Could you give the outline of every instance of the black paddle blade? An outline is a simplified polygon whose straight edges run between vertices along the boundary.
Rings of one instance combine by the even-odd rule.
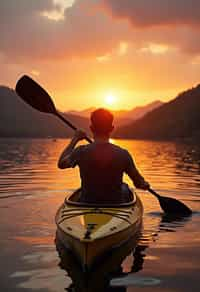
[[[173,198],[160,196],[159,194],[152,189],[149,189],[149,192],[156,196],[159,201],[161,207],[163,211],[167,214],[171,215],[175,215],[188,216],[192,214],[192,212],[190,208],[189,208],[183,203],[178,200]]]
[[[186,205],[179,201],[173,198],[165,197],[161,197],[157,199],[159,199],[160,205],[164,212],[168,214],[174,214],[179,215],[188,216],[192,214],[192,212]]]
[[[17,93],[23,100],[34,108],[42,112],[56,114],[56,109],[54,104],[50,96],[49,95],[43,88],[27,75],[25,75],[19,79],[16,85],[15,89]]]

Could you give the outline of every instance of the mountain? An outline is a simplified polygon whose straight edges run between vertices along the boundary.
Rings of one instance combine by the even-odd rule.
[[[155,101],[144,106],[141,106],[133,108],[132,110],[126,113],[126,117],[131,119],[133,120],[137,120],[143,117],[144,115],[153,110],[160,107],[160,106],[164,104],[164,103],[158,100]]]
[[[148,113],[142,118],[136,121],[131,123],[127,126],[119,127],[115,132],[115,137],[125,138],[146,139],[160,139],[164,140],[183,139],[200,139],[200,85],[179,94],[176,98],[168,102]]]
[[[66,111],[66,114],[70,114],[77,115],[83,117],[89,118],[92,111],[93,112],[96,108],[94,107],[90,107],[90,108],[83,110],[79,110],[81,111],[74,110]]]
[[[32,108],[23,101],[21,99],[15,92],[15,91],[9,88],[4,86],[0,86],[0,137],[64,137],[68,137],[72,136],[73,131],[57,118],[50,114],[45,114],[38,111]],[[89,122],[87,118],[80,117],[76,115],[68,114],[63,114],[66,119],[68,119],[78,127],[81,127],[89,132]]]
[[[124,125],[126,125],[142,117],[147,113],[151,111],[156,108],[161,107],[159,106],[163,105],[163,102],[159,101],[155,101],[153,102],[148,104],[144,106],[136,107],[130,110],[115,110],[111,111],[114,115],[115,118],[114,123],[115,121],[115,126],[118,127]],[[71,114],[89,118],[91,113],[92,112],[97,108],[92,107],[81,111],[77,111],[71,110],[73,111],[67,111],[66,114]]]
[[[73,131],[57,118],[50,114],[45,114],[38,111],[32,108],[23,101],[21,99],[15,92],[15,91],[5,86],[0,86],[0,137],[69,137],[73,135]],[[162,105],[160,101],[155,102],[142,107],[138,107],[133,109],[129,111],[124,110],[118,111],[112,111],[115,116],[115,127],[116,127],[130,123],[136,119],[142,117],[146,113],[153,109]],[[96,108],[92,107],[82,111],[71,111],[63,113],[64,117],[73,123],[79,128],[82,128],[86,130],[89,135],[89,117],[91,113]]]

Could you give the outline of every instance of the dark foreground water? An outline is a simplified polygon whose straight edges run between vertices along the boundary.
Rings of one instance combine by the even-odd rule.
[[[68,140],[44,140],[0,139],[0,291],[20,292],[25,291],[57,292],[68,291],[111,291],[115,292],[148,291],[200,291],[199,275],[200,271],[200,211],[200,151],[198,147],[172,143],[116,140],[113,142],[128,149],[134,156],[138,166],[144,175],[151,183],[152,187],[162,194],[179,199],[193,209],[193,215],[189,218],[168,218],[162,214],[156,199],[150,194],[139,191],[145,209],[142,235],[136,248],[130,253],[130,245],[125,252],[120,249],[114,252],[88,276],[82,273],[71,254],[60,248],[59,244],[55,245],[55,238],[56,230],[54,218],[57,209],[70,190],[77,188],[80,183],[77,169],[62,171],[56,168],[57,158]]]

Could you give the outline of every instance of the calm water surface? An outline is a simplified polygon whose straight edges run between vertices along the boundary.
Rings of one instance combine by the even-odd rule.
[[[199,193],[200,185],[200,151],[198,147],[172,143],[116,140],[112,142],[128,149],[134,156],[136,162],[146,179],[150,181],[152,187],[162,194],[179,199],[193,209],[192,217],[183,219],[167,218],[163,215],[155,198],[151,195],[142,191],[138,191],[144,205],[144,221],[142,234],[136,249],[123,259],[119,250],[114,254],[88,278],[83,274],[75,264],[74,259],[60,251],[58,245],[56,250],[55,239],[56,229],[54,221],[56,210],[63,201],[64,197],[80,185],[78,169],[60,171],[56,166],[58,157],[68,140],[48,140],[0,139],[0,291],[52,291],[56,292],[69,291],[124,291],[200,291],[199,273],[200,269],[200,253],[199,249],[200,239],[199,231],[200,227],[200,197]],[[125,181],[130,182],[126,176]]]

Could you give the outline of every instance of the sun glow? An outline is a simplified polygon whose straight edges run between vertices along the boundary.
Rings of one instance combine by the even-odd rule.
[[[112,94],[113,93],[108,93],[105,97],[105,104],[110,107],[114,107],[117,101],[117,99],[116,95]]]

